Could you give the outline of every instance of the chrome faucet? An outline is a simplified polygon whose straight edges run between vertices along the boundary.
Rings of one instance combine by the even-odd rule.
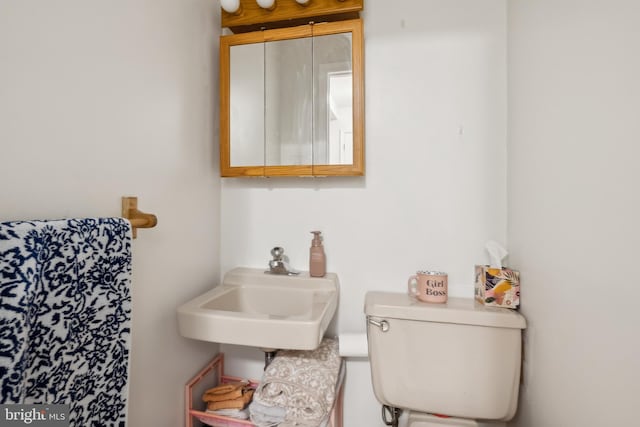
[[[265,273],[284,275],[296,275],[301,272],[290,267],[284,255],[284,248],[280,247],[274,247],[271,252],[273,259],[269,261],[269,271],[265,271]]]

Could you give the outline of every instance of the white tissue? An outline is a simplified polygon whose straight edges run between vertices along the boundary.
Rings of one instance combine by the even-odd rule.
[[[366,333],[341,333],[338,338],[339,340],[339,355],[342,357],[368,357],[368,345]]]
[[[502,261],[506,256],[508,254],[507,250],[498,243],[494,241],[489,241],[484,245],[489,254],[490,260],[490,267],[502,269]]]

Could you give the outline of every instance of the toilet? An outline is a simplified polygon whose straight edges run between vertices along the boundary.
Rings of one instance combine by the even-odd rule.
[[[365,311],[367,322],[368,349],[374,393],[378,401],[389,409],[397,408],[407,413],[407,427],[437,427],[444,426],[467,427],[502,426],[514,416],[517,408],[521,366],[522,331],[527,326],[524,317],[515,310],[485,306],[469,298],[449,298],[446,303],[438,304],[420,302],[404,293],[370,291],[365,296]]]

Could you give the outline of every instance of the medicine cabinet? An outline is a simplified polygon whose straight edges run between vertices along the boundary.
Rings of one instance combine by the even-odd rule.
[[[220,143],[221,177],[270,176],[347,176],[364,174],[364,113],[363,45],[362,24],[360,18],[344,21],[310,24],[301,26],[227,35],[220,37]]]

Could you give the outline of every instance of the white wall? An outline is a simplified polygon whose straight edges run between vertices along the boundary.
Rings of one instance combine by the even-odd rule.
[[[634,425],[634,398],[640,394],[640,348],[632,327],[640,321],[635,305],[640,293],[634,263],[640,238],[637,158],[640,102],[640,63],[636,21],[640,8],[634,1],[510,0],[509,5],[509,154],[506,158],[506,0],[369,1],[365,13],[366,66],[367,174],[364,178],[224,180],[220,193],[217,162],[217,67],[218,7],[213,0],[139,0],[92,2],[76,0],[5,0],[0,3],[0,220],[71,216],[118,215],[121,195],[139,195],[141,208],[159,215],[158,228],[141,231],[134,245],[134,309],[130,425],[182,426],[182,385],[218,348],[177,336],[174,307],[213,285],[220,273],[236,265],[265,266],[271,246],[284,245],[295,267],[307,269],[310,229],[324,230],[329,269],[342,277],[341,306],[332,332],[364,330],[363,301],[366,290],[377,289],[404,291],[406,277],[417,268],[447,269],[456,294],[471,295],[472,264],[485,261],[483,246],[486,239],[509,240],[510,264],[521,270],[523,278],[523,310],[528,322],[524,385],[517,427]],[[380,426],[378,405],[371,392],[367,362],[349,362],[345,417],[345,426]],[[223,346],[237,360],[227,363],[228,371],[259,370],[261,354],[253,349]]]
[[[640,34],[638,30],[639,3],[634,1],[510,0],[509,4],[509,150],[508,233],[513,262],[522,272],[522,311],[528,320],[524,386],[517,427],[620,426],[638,425],[637,405],[640,394],[640,343],[637,328],[640,323],[638,265],[640,241],[639,142],[640,126]]]
[[[221,271],[240,265],[266,267],[272,246],[283,245],[294,267],[307,270],[312,229],[323,230],[329,270],[338,273],[341,281],[341,300],[333,332],[364,331],[363,297],[368,290],[405,291],[408,276],[418,269],[441,269],[447,271],[455,294],[472,296],[473,264],[487,261],[483,245],[489,239],[506,241],[506,0],[407,0],[399,1],[370,1],[365,4],[366,176],[362,178],[281,179],[224,179],[222,185],[222,220]],[[381,426],[379,405],[372,394],[367,362],[351,362],[348,367],[345,426]],[[261,352],[223,345],[228,358],[237,357],[239,361],[225,365],[228,371],[241,370],[249,375],[260,375]]]
[[[218,7],[215,0],[134,0],[96,1],[74,0],[1,0],[0,5],[0,220],[120,215],[120,196],[138,195],[140,209],[158,215],[158,227],[140,231],[133,245],[133,310],[129,426],[180,426],[184,418],[182,396],[184,383],[217,352],[217,346],[181,338],[177,333],[175,307],[213,285],[219,274],[219,229],[220,203],[215,120],[217,113],[217,65]]]

